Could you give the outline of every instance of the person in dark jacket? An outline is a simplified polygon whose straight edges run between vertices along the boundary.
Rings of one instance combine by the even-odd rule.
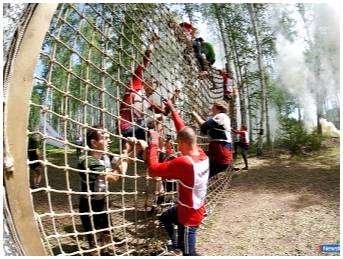
[[[215,53],[212,44],[205,42],[203,38],[199,37],[200,38],[196,38],[193,42],[193,47],[195,55],[199,62],[200,66],[202,72],[207,71],[207,65],[213,65],[215,62]]]
[[[202,119],[196,112],[192,112],[195,119],[200,125],[201,132],[210,136],[211,140],[209,145],[209,149],[208,154],[210,161],[210,177],[214,176],[220,172],[227,170],[232,163],[232,151],[231,124],[229,116],[227,114],[227,103],[224,101],[219,101],[214,103],[212,109],[212,117],[207,120]]]

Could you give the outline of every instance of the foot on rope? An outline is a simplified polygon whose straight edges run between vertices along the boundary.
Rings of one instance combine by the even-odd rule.
[[[235,167],[233,168],[233,172],[232,176],[233,178],[238,177],[238,176],[241,172],[241,169],[237,167]]]

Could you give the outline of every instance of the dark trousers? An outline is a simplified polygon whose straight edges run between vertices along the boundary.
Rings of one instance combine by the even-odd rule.
[[[169,182],[165,180],[162,180],[163,184],[163,186],[166,193],[171,192],[176,189],[175,184],[174,182]],[[173,200],[169,197],[167,197],[165,193],[163,193],[157,197],[156,204],[159,205],[163,204],[164,203],[168,203],[172,201]]]
[[[235,142],[234,145],[234,159],[237,159],[238,149],[240,149],[245,165],[245,167],[248,167],[247,154],[248,150],[248,146],[243,144],[244,143],[239,142]]]
[[[159,218],[173,243],[173,248],[178,249],[182,249],[183,255],[194,256],[196,255],[196,233],[197,227],[191,226],[185,226],[179,223],[177,219],[177,208],[174,206],[169,209],[162,214]],[[178,228],[177,235],[177,238],[174,229],[175,224]]]
[[[127,138],[127,137],[131,137],[135,136],[137,139],[146,140],[146,136],[145,131],[143,128],[136,126],[132,126],[125,130],[122,130],[122,135]],[[144,127],[144,125],[140,125],[143,127]]]
[[[199,62],[201,70],[201,71],[205,71],[206,69],[205,65],[205,61],[201,53],[201,47],[200,42],[196,41],[193,42],[193,47],[195,56]]]
[[[226,171],[229,166],[229,164],[219,164],[215,162],[213,162],[210,158],[209,178],[215,177],[214,176],[221,172]]]
[[[80,216],[82,224],[83,227],[86,232],[94,230],[92,228],[91,216],[92,217],[93,217],[94,228],[97,230],[101,229],[105,229],[109,228],[109,223],[108,216],[104,210],[105,204],[105,199],[100,199],[102,200],[91,200],[91,205],[93,213],[94,212],[99,212],[103,211],[105,213],[98,214],[92,215],[94,216],[86,215],[82,215]],[[89,202],[88,204],[88,199],[83,197],[80,197],[79,208],[79,212],[82,213],[90,213]],[[95,246],[95,242],[94,235],[92,234],[87,234],[87,238],[90,248],[94,247]],[[102,233],[109,233],[107,229]]]

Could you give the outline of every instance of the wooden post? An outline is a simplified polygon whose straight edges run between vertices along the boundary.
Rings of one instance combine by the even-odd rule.
[[[57,4],[38,4],[35,9],[24,33],[17,53],[14,60],[8,61],[12,63],[11,69],[12,73],[9,77],[4,119],[4,128],[5,138],[7,142],[9,155],[13,157],[14,163],[12,172],[5,175],[4,179],[9,206],[18,235],[24,249],[25,255],[45,255],[45,253],[35,219],[29,186],[29,171],[27,163],[27,134],[30,97],[31,97],[33,77],[44,38],[49,26],[53,15],[57,7]]]

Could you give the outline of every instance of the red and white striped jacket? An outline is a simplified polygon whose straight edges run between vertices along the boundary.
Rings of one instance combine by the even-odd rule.
[[[181,156],[169,161],[161,163],[158,162],[158,143],[149,145],[148,162],[149,175],[178,180],[178,191],[177,214],[179,223],[186,226],[196,226],[200,225],[204,217],[205,209],[205,200],[207,192],[207,186],[209,175],[209,160],[204,151],[198,146],[199,155],[195,156]],[[182,120],[179,116],[177,112],[173,111],[172,115],[175,125],[177,131],[180,131],[185,126]]]

